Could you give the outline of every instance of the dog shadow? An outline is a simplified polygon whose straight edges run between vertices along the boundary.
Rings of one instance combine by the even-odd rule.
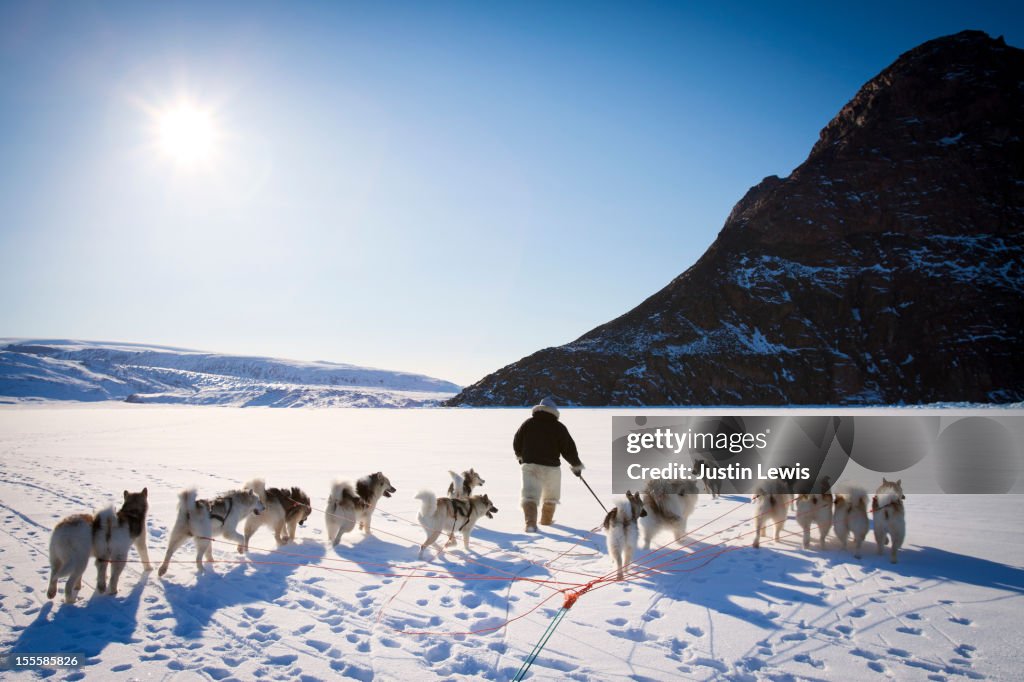
[[[899,550],[899,564],[890,564],[888,547],[879,556],[872,543],[865,543],[864,559],[866,563],[872,560],[878,560],[877,567],[903,577],[963,583],[983,587],[1000,589],[1020,594],[1024,593],[1024,569],[984,559],[929,546],[917,546]]]
[[[521,543],[525,540],[529,540],[530,536],[524,533],[512,533],[496,530],[489,528],[477,526],[473,531],[471,541],[471,546],[477,540],[486,543],[492,544],[504,550],[514,550],[518,549],[517,542]],[[461,535],[457,533],[457,537],[461,540]]]
[[[35,619],[23,629],[7,653],[13,654],[42,652],[68,654],[72,653],[85,654],[83,665],[94,664],[107,646],[113,643],[132,645],[137,641],[134,635],[138,622],[138,613],[144,588],[148,580],[148,573],[144,573],[130,591],[124,597],[95,594],[86,601],[73,605],[62,604],[55,608],[54,602],[48,601],[40,609]]]
[[[250,617],[260,618],[264,605],[285,596],[289,589],[288,578],[300,567],[317,563],[324,557],[325,551],[321,544],[313,541],[287,545],[286,550],[301,553],[303,557],[257,553],[250,555],[249,560],[238,563],[226,572],[216,572],[211,564],[206,564],[206,572],[198,576],[192,586],[164,580],[163,585],[165,596],[175,620],[174,635],[188,639],[197,639],[201,637],[217,611],[229,607],[254,604]]]
[[[540,565],[520,559],[509,560],[480,554],[471,549],[468,556],[461,547],[456,550],[451,549],[434,557],[430,566],[444,569],[450,573],[454,581],[460,584],[460,602],[462,606],[472,609],[485,605],[492,608],[504,610],[509,607],[508,592],[509,581],[531,578],[547,578],[551,575]]]
[[[749,607],[749,603],[766,602],[800,603],[821,607],[828,605],[821,595],[821,584],[799,576],[812,574],[818,555],[797,555],[764,547],[756,550],[750,547],[735,548],[697,542],[686,546],[680,552],[675,544],[656,551],[637,550],[635,570],[639,574],[638,581],[669,597],[740,619],[765,629],[780,629],[784,624],[775,621],[781,615],[767,605],[764,611]]]
[[[395,556],[407,552],[410,546],[380,539],[377,535],[364,536],[360,533],[357,541],[350,545],[342,543],[332,548],[336,557],[355,564],[368,573],[391,571],[394,567]]]

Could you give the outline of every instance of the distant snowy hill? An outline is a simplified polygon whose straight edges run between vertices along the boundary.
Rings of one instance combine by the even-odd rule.
[[[169,403],[244,406],[297,407],[301,406],[410,407],[429,405],[451,397],[460,387],[453,383],[421,375],[325,362],[306,362],[260,357],[235,356],[167,347],[120,343],[54,340],[0,339],[0,399],[89,401],[120,400],[143,403]]]

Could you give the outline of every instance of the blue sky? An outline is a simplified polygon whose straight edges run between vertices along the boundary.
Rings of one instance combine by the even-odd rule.
[[[563,344],[638,304],[692,264],[713,241],[735,201],[767,174],[786,175],[804,159],[820,130],[864,82],[920,41],[974,27],[1024,46],[1022,11],[1006,3],[863,4],[807,3],[226,3],[3,2],[0,16],[0,335],[128,341],[304,359],[321,359],[421,372],[467,384],[542,347]],[[154,140],[160,116],[184,98],[210,114],[218,132],[212,160],[198,167],[177,164]]]

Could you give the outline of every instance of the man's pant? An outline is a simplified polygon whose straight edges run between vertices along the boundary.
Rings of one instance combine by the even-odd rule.
[[[551,466],[529,463],[521,464],[523,481],[521,496],[522,502],[545,502],[557,504],[560,499],[561,466]]]

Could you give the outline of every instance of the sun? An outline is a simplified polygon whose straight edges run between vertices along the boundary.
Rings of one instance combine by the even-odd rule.
[[[182,166],[190,167],[199,166],[211,161],[215,154],[219,135],[215,117],[212,112],[188,101],[182,101],[156,113],[156,137],[157,147],[163,155]]]

